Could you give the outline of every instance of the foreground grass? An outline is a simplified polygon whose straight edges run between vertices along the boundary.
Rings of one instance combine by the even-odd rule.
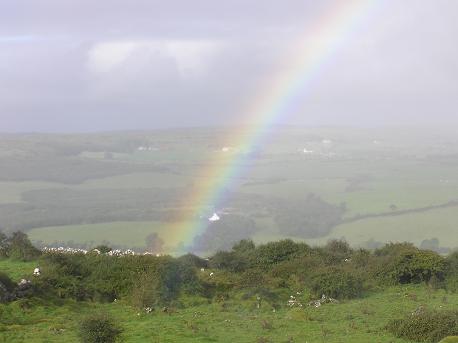
[[[109,313],[123,326],[125,342],[262,342],[298,342],[409,342],[394,337],[383,329],[389,320],[414,310],[421,305],[436,309],[452,309],[458,307],[458,295],[450,295],[442,291],[433,291],[422,285],[403,287],[395,287],[369,295],[362,299],[343,302],[339,304],[327,304],[317,308],[306,305],[302,308],[289,308],[285,306],[274,312],[271,307],[266,303],[257,308],[255,299],[242,300],[236,296],[223,304],[208,301],[201,298],[182,298],[183,308],[177,308],[171,313],[165,313],[157,309],[153,313],[147,314],[132,307],[123,301],[105,304],[68,301],[54,304],[44,303],[37,300],[17,301],[7,305],[0,305],[0,342],[78,342],[77,327],[79,319],[90,313],[100,311]]]
[[[8,259],[0,259],[0,271],[8,275],[12,280],[17,281],[24,277],[30,278],[33,271],[36,266],[37,268],[37,262],[27,262],[15,261]]]

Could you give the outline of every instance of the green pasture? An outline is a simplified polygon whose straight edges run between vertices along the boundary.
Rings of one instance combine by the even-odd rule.
[[[22,193],[33,190],[51,188],[62,187],[62,184],[56,183],[37,181],[11,182],[8,182],[0,182],[0,204],[15,203],[20,203],[22,200]]]
[[[60,226],[33,229],[27,233],[32,241],[41,241],[46,244],[51,244],[55,242],[65,242],[72,241],[76,243],[91,243],[94,245],[107,241],[112,244],[129,247],[143,247],[145,244],[145,237],[152,233],[157,233],[160,238],[164,240],[166,246],[175,246],[180,243],[180,238],[173,231],[168,229],[170,224],[152,221],[140,222],[115,222],[96,224],[88,224]]]
[[[298,203],[310,193],[315,193],[325,201],[337,205],[345,202],[347,210],[344,217],[389,212],[392,204],[399,210],[412,209],[442,204],[458,198],[458,164],[455,157],[442,154],[441,160],[433,157],[438,148],[434,144],[436,137],[419,138],[408,132],[391,134],[382,130],[366,130],[327,128],[313,129],[289,128],[281,135],[267,139],[260,157],[254,157],[246,163],[232,191],[281,198]],[[107,172],[114,162],[129,165],[125,174],[89,179],[77,184],[67,184],[37,181],[17,182],[0,181],[0,206],[4,206],[5,212],[17,211],[20,221],[23,209],[6,205],[21,203],[23,194],[29,191],[56,188],[66,188],[76,191],[99,190],[108,195],[90,208],[96,208],[102,203],[111,203],[117,198],[116,190],[137,190],[153,188],[179,188],[195,192],[199,185],[208,181],[201,178],[210,169],[218,169],[217,164],[224,164],[232,160],[232,152],[224,153],[221,148],[229,143],[220,143],[228,136],[217,130],[200,128],[187,130],[161,131],[150,133],[115,133],[106,135],[47,137],[45,146],[38,144],[40,137],[22,138],[24,147],[43,168],[52,168],[54,159],[61,159],[60,163],[100,162],[101,173],[88,172],[90,176],[113,175]],[[350,243],[357,244],[371,238],[382,241],[393,240],[409,240],[417,243],[432,237],[438,237],[442,244],[449,243],[458,246],[454,222],[458,218],[451,209],[402,216],[368,219],[336,227],[332,233],[318,241],[345,236]],[[156,231],[169,247],[180,243],[158,222],[105,222],[107,223],[35,228],[30,233],[32,239],[50,243],[57,241],[73,241],[77,243],[107,241],[128,246],[142,246],[146,235]],[[252,216],[261,230],[253,237],[258,241],[283,238],[272,218],[259,215],[249,205],[237,210],[239,214]],[[54,147],[61,152],[62,146],[83,144],[85,148],[77,155],[63,157],[50,153]],[[337,153],[332,157],[309,156],[300,152],[304,147],[318,151]],[[144,166],[158,165],[168,168],[170,172],[145,172]],[[68,205],[69,212],[85,205],[88,201],[80,200]],[[35,226],[45,226],[63,222],[44,219]],[[106,161],[105,151],[110,151],[110,143],[113,147],[112,161]],[[94,219],[83,216],[68,222],[79,223]],[[3,146],[14,155],[16,144]],[[138,151],[138,146],[153,147],[151,151]],[[322,145],[323,138],[332,139],[332,145]],[[124,141],[131,149],[119,150],[120,144]],[[355,178],[363,178],[355,187],[350,187]],[[50,199],[37,199],[37,204],[45,203]],[[0,218],[0,228],[9,227]],[[451,153],[456,149],[451,146],[444,150]],[[91,151],[89,142],[98,148]],[[144,219],[121,217],[122,220]],[[56,140],[51,146],[47,139]],[[113,217],[101,220],[119,220]],[[373,144],[374,139],[381,144]],[[51,216],[56,214],[50,209]]]
[[[89,180],[79,185],[71,187],[75,189],[99,189],[97,188],[110,189],[149,188],[160,187],[164,188],[171,187],[181,187],[185,186],[191,182],[190,178],[183,175],[171,173],[133,173],[129,174],[121,175],[111,177]]]
[[[451,208],[437,209],[420,213],[412,213],[398,216],[370,218],[337,226],[328,236],[313,240],[306,240],[310,243],[317,244],[325,243],[328,239],[338,239],[343,237],[353,245],[361,244],[371,239],[382,242],[399,242],[408,241],[418,245],[425,239],[437,238],[440,242],[440,246],[454,248],[458,247],[458,207],[449,207]]]
[[[309,306],[290,308],[286,306],[289,296],[285,294],[282,308],[275,311],[266,303],[257,308],[255,297],[243,300],[238,297],[230,298],[224,307],[216,302],[209,303],[204,299],[196,297],[181,297],[180,302],[183,306],[176,307],[172,313],[164,313],[158,309],[150,314],[132,307],[122,300],[115,303],[102,304],[98,303],[63,301],[60,305],[44,304],[37,300],[24,307],[21,301],[0,305],[0,342],[78,342],[77,329],[79,320],[90,313],[103,312],[111,314],[124,329],[123,342],[229,342],[255,343],[260,342],[311,342],[342,343],[346,342],[363,343],[371,342],[384,343],[405,343],[410,342],[393,336],[383,329],[389,320],[412,312],[420,306],[425,306],[431,309],[452,310],[458,306],[458,294],[447,294],[443,291],[432,291],[423,285],[416,286],[396,287],[368,295],[362,299],[342,302],[338,304],[326,304],[318,308]]]
[[[264,178],[265,182],[255,179],[246,182],[239,188],[242,192],[274,196],[299,201],[310,193],[317,194],[326,201],[335,204],[345,203],[347,207],[346,217],[350,217],[359,214],[369,214],[387,212],[391,211],[390,206],[394,205],[400,210],[431,206],[458,199],[458,170],[454,167],[434,166],[401,161],[377,162],[356,161],[344,162],[332,161],[328,162],[322,161],[284,161],[277,166],[273,165],[257,165],[250,171],[250,175]],[[350,180],[359,175],[367,175],[368,180],[360,183],[356,189],[347,189]]]

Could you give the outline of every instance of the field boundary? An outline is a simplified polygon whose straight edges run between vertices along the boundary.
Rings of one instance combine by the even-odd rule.
[[[358,215],[345,219],[343,219],[339,225],[344,224],[352,223],[354,222],[371,218],[390,217],[406,215],[406,214],[419,213],[440,209],[454,207],[458,207],[458,199],[456,200],[452,200],[448,202],[437,205],[434,205],[416,208],[401,210],[395,210],[390,212],[376,213],[370,214]]]

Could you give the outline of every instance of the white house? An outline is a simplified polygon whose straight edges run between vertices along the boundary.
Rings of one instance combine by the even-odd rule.
[[[217,213],[213,213],[213,215],[209,218],[207,219],[211,222],[219,221],[220,219],[220,218]]]

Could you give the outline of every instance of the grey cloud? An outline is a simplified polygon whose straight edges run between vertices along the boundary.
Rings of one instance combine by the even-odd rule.
[[[343,1],[246,1],[217,2],[208,0],[188,1],[79,1],[45,0],[41,1],[5,0],[0,5],[0,131],[81,131],[227,124],[240,121],[249,114],[246,110],[262,90],[269,87],[270,75],[288,64],[290,47],[302,39],[306,42],[304,34],[316,19]],[[324,65],[313,80],[299,91],[283,116],[283,122],[310,125],[364,125],[444,122],[458,124],[458,47],[455,43],[458,32],[458,3],[452,0],[426,1],[392,1],[374,1],[374,6]]]

